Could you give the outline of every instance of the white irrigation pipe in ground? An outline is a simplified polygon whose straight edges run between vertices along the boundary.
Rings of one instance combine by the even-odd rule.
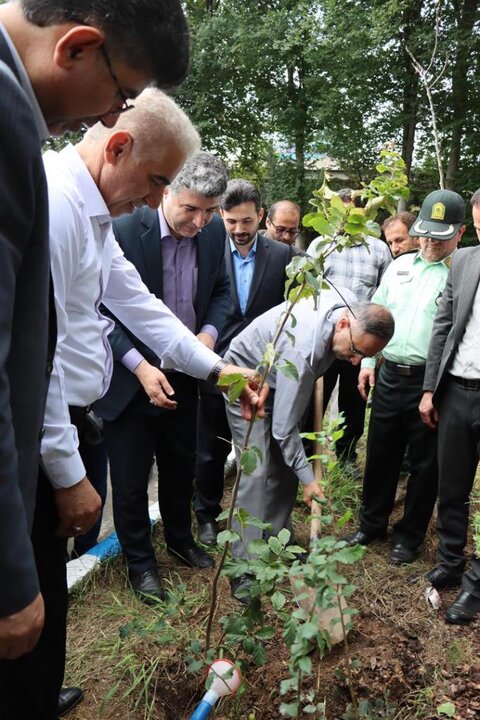
[[[67,583],[69,591],[88,576],[94,568],[98,567],[104,560],[117,556],[121,553],[121,547],[116,533],[113,532],[99,543],[91,548],[88,552],[79,557],[69,561],[67,564]],[[160,518],[159,508],[158,503],[152,503],[149,507],[150,522],[153,526]]]

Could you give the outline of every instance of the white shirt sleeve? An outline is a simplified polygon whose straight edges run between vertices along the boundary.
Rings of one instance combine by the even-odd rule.
[[[203,345],[170,310],[164,303],[153,295],[144,284],[136,268],[125,257],[113,234],[110,232],[106,242],[111,243],[111,268],[103,299],[105,306],[127,327],[141,340],[157,354],[164,369],[175,369],[200,379],[206,379],[220,357]]]
[[[49,195],[50,213],[50,249],[52,278],[54,286],[57,321],[57,343],[47,397],[41,446],[41,459],[44,469],[54,488],[69,487],[76,484],[85,477],[86,472],[78,450],[78,437],[76,429],[71,423],[65,390],[64,375],[62,364],[62,343],[68,334],[68,317],[65,307],[75,271],[81,258],[84,233],[81,217],[68,199],[62,194],[50,189]]]

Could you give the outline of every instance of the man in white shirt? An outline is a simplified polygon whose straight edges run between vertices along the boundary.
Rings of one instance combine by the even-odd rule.
[[[465,570],[466,558],[464,552],[468,535],[470,497],[480,454],[480,256],[480,247],[468,247],[456,252],[453,256],[444,292],[440,298],[427,358],[422,400],[419,407],[422,420],[431,428],[438,427],[438,455],[439,477],[437,530],[438,543],[438,565],[425,576],[438,591],[462,584],[460,593],[444,614],[447,622],[454,624],[467,624],[480,614],[480,561],[477,556],[473,556],[470,569]],[[471,198],[473,220],[477,235],[480,240],[480,189]]]
[[[215,381],[219,376],[239,369],[228,365],[194,336],[163,303],[150,294],[133,265],[126,260],[113,235],[110,219],[144,204],[158,208],[165,187],[173,179],[187,157],[199,148],[198,135],[185,114],[161,91],[147,89],[136,100],[134,109],[122,115],[113,130],[96,124],[78,145],[65,147],[60,153],[49,151],[44,157],[49,192],[51,268],[54,282],[58,324],[58,342],[47,400],[41,452],[43,470],[54,488],[60,520],[59,533],[64,536],[82,534],[94,524],[100,509],[99,497],[89,482],[78,449],[77,427],[81,429],[89,405],[107,391],[112,369],[112,356],[107,337],[114,323],[99,312],[101,302],[160,357],[164,368],[175,368],[199,378]],[[256,392],[248,390],[249,401],[257,402]],[[156,389],[152,387],[151,401],[157,403]],[[160,385],[164,376],[158,371]]]

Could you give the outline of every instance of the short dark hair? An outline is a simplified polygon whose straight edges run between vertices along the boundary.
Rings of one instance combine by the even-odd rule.
[[[271,221],[274,221],[275,214],[278,209],[280,205],[285,204],[290,206],[294,211],[298,212],[299,218],[301,218],[301,209],[299,205],[293,201],[287,199],[285,200],[279,200],[272,203],[268,211],[268,216]]]
[[[382,305],[374,303],[358,303],[352,305],[349,309],[357,321],[361,329],[365,333],[370,334],[388,342],[393,337],[395,325],[394,319],[390,311]]]
[[[179,0],[103,0],[21,0],[21,8],[26,19],[32,24],[43,27],[70,22],[96,27],[105,34],[106,44],[113,58],[120,59],[130,67],[145,73],[151,80],[154,85],[162,89],[174,88],[183,81],[188,71],[189,55],[189,34],[187,22]]]
[[[385,231],[393,222],[398,221],[402,222],[408,230],[409,230],[417,218],[414,214],[407,211],[401,211],[396,214],[388,217],[384,222],[381,229]]]
[[[259,213],[262,206],[262,201],[260,193],[253,184],[246,180],[242,179],[235,179],[228,182],[226,190],[221,202],[221,208],[228,211],[234,207],[245,202],[252,202],[255,204],[256,212]]]
[[[480,188],[473,193],[473,194],[470,201],[472,206],[476,207],[480,207]]]

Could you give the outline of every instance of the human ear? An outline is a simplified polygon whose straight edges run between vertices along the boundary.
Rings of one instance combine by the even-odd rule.
[[[105,161],[110,164],[116,165],[120,159],[125,157],[130,152],[133,145],[133,138],[127,131],[119,130],[111,134],[106,142],[104,149],[104,153]]]
[[[100,46],[104,44],[105,38],[102,32],[98,29],[94,27],[80,25],[69,29],[57,40],[54,51],[54,61],[57,66],[67,70],[72,68],[79,58],[83,58],[90,53],[97,50]]]

